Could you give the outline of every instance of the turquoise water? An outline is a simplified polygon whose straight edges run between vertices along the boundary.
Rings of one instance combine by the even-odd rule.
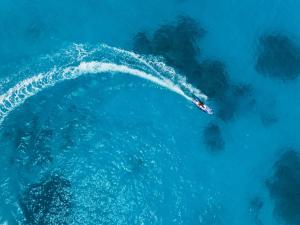
[[[15,1],[1,0],[0,5],[0,73],[0,136],[1,140],[0,201],[0,224],[138,224],[263,225],[300,225],[300,140],[299,136],[300,94],[299,90],[300,56],[299,2],[292,0],[261,1],[213,0],[116,1],[110,0],[66,1]],[[214,109],[214,115],[208,115],[198,109],[191,101],[194,94]]]

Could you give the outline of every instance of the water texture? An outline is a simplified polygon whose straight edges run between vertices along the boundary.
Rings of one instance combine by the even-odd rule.
[[[299,14],[300,2],[293,0],[260,1],[214,0],[115,1],[111,0],[15,1],[1,0],[0,5],[0,143],[1,147],[0,194],[0,224],[48,225],[97,224],[136,224],[261,225],[300,225],[300,140],[299,136],[300,114],[300,45]],[[213,109],[214,115],[209,115],[198,109],[192,101],[196,96]]]

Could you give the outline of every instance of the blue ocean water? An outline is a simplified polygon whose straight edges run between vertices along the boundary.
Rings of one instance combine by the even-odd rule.
[[[261,1],[213,0],[115,1],[111,0],[15,1],[1,0],[0,5],[0,95],[0,136],[1,140],[0,201],[0,224],[141,224],[260,225],[300,225],[300,140],[299,135],[300,95],[299,91],[300,57],[299,1],[291,0]],[[198,109],[191,101],[195,94],[214,110],[214,115],[208,115]]]

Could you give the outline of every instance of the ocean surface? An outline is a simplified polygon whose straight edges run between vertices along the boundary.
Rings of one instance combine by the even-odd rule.
[[[87,224],[94,225],[171,225],[300,225],[300,27],[300,1],[292,0],[143,0],[68,0],[56,1],[0,0],[0,164],[0,224],[59,225]],[[209,115],[197,108],[193,102],[196,97],[213,109],[214,115]]]

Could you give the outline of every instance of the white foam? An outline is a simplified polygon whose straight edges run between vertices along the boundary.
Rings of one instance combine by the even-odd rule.
[[[93,61],[95,62],[84,62],[79,65],[77,69],[78,69],[78,74],[85,73],[93,73],[112,72],[125,73],[145,79],[168,89],[186,98],[186,99],[190,99],[180,88],[167,79],[161,79],[156,77],[152,75],[136,69],[129,68],[128,66],[122,65],[118,65],[109,63],[97,62]]]
[[[182,96],[192,102],[192,98],[188,96],[191,94],[201,98],[207,98],[197,89],[187,83],[185,78],[177,74],[172,68],[167,66],[162,62],[157,61],[155,58],[147,59],[132,52],[103,45],[95,49],[89,50],[85,49],[83,45],[74,45],[78,55],[75,58],[79,61],[79,65],[75,66],[70,66],[58,68],[55,67],[51,70],[45,73],[41,73],[21,81],[11,88],[7,90],[4,94],[0,96],[0,124],[8,114],[30,97],[33,96],[42,90],[48,87],[53,86],[59,82],[66,80],[74,79],[82,75],[89,74],[98,74],[109,73],[128,74],[147,80],[167,89]],[[81,61],[96,53],[96,54],[100,54],[101,61],[94,60],[88,61]],[[68,54],[71,54],[68,50]]]

